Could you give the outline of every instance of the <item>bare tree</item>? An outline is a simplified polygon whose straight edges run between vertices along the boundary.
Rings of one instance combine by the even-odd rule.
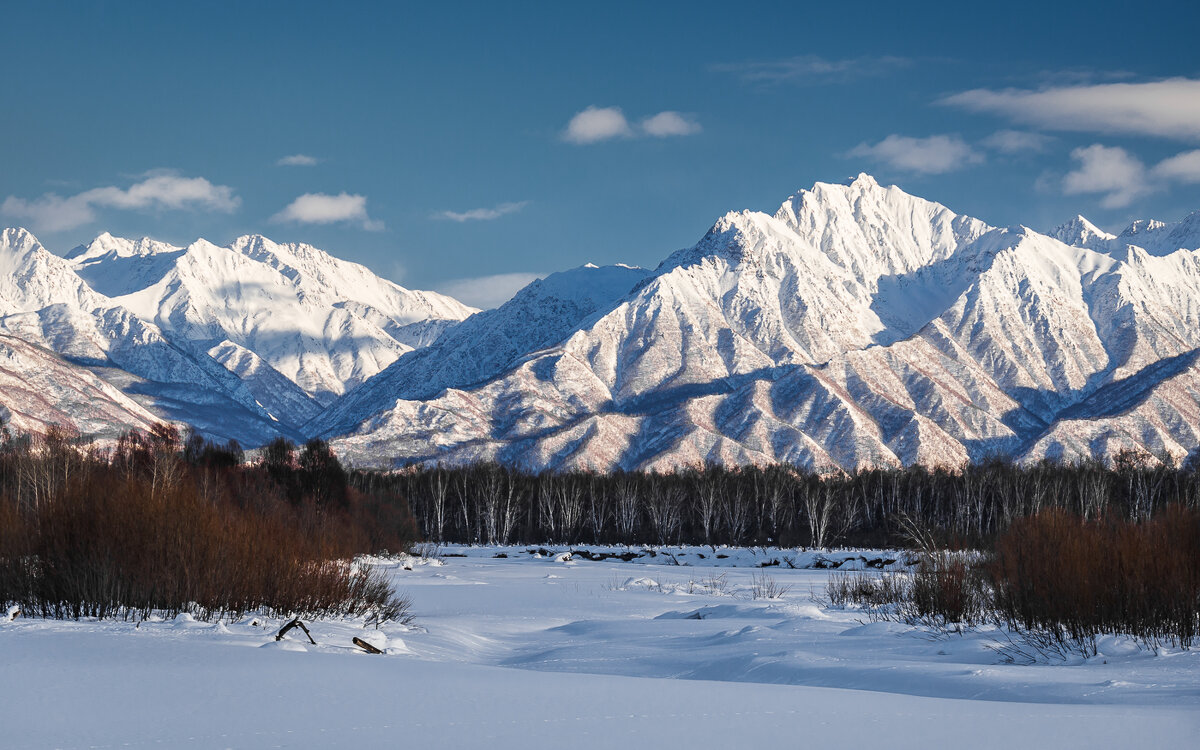
[[[640,511],[638,500],[638,487],[635,477],[626,473],[622,473],[617,476],[613,486],[614,498],[614,511],[613,515],[615,530],[620,540],[627,543],[634,541],[634,533],[637,528]]]

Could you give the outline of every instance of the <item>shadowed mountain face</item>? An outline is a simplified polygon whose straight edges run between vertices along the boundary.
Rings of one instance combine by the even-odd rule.
[[[1024,227],[996,228],[862,176],[847,185],[818,184],[789,198],[773,215],[746,211],[724,215],[694,247],[674,253],[652,272],[627,270],[621,280],[575,304],[593,289],[586,267],[563,276],[552,295],[532,286],[509,303],[458,326],[423,351],[408,354],[314,418],[307,430],[334,438],[337,450],[360,465],[497,460],[532,468],[664,468],[713,460],[728,463],[787,462],[814,467],[961,463],[999,454],[1020,458],[1103,456],[1127,448],[1183,458],[1200,444],[1200,375],[1193,352],[1200,348],[1200,222],[1193,216],[1176,225],[1140,221],[1118,236],[1103,233],[1080,216],[1047,236]]]

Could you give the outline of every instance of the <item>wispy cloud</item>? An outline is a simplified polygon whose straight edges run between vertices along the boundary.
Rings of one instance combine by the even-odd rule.
[[[1000,130],[988,136],[981,141],[981,145],[998,152],[1006,154],[1031,153],[1043,152],[1054,139],[1044,134],[1026,131],[1006,130]]]
[[[51,232],[71,229],[95,221],[97,209],[146,210],[206,210],[229,213],[235,210],[241,202],[230,186],[216,185],[201,177],[186,178],[170,172],[156,171],[126,188],[111,186],[95,188],[65,197],[55,193],[47,193],[37,198],[27,199],[9,195],[0,206],[0,213],[28,223],[38,229]]]
[[[872,159],[899,170],[924,174],[940,174],[958,170],[984,161],[984,156],[956,135],[935,135],[923,138],[918,138],[892,134],[876,144],[861,143],[846,154],[850,157],[862,157]]]
[[[1185,140],[1200,140],[1200,79],[1172,78],[1160,81],[1137,83],[1124,82],[1054,87],[1041,90],[1006,89],[1000,90],[974,89],[943,98],[939,103],[982,113],[997,114],[1026,125],[1052,130],[1152,136]]]
[[[635,126],[631,124],[620,107],[603,107],[589,106],[572,117],[562,135],[563,140],[578,145],[585,145],[619,138],[652,137],[664,138],[691,135],[702,131],[700,124],[690,115],[674,111],[663,111],[643,119]]]
[[[313,193],[305,194],[298,197],[282,210],[271,217],[271,221],[277,223],[291,222],[309,224],[356,223],[368,231],[378,231],[384,228],[383,223],[369,218],[366,208],[367,196],[344,193],[336,195]]]
[[[745,83],[774,85],[778,84],[813,85],[840,83],[859,78],[882,75],[913,64],[909,58],[886,56],[866,56],[833,60],[813,55],[806,55],[767,61],[751,61],[713,65],[709,68],[716,72],[734,74]]]
[[[483,309],[489,309],[497,307],[507,301],[522,288],[537,279],[543,278],[545,274],[533,273],[507,273],[480,277],[455,279],[436,286],[436,291],[449,295],[469,305]]]
[[[295,154],[280,158],[276,163],[277,166],[314,166],[320,161],[314,156],[303,154]]]
[[[518,212],[527,205],[528,201],[502,203],[492,207],[477,208],[459,212],[447,210],[436,213],[433,218],[453,221],[461,223],[472,221],[485,221],[494,220],[506,215]]]

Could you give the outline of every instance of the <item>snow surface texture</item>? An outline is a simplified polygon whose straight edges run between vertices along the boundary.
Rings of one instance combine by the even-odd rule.
[[[309,430],[334,438],[339,453],[359,465],[495,460],[532,469],[662,469],[711,461],[733,464],[785,462],[814,468],[956,464],[1001,454],[1024,460],[1110,456],[1123,448],[1183,459],[1200,445],[1200,211],[1175,224],[1137,222],[1119,236],[1106,235],[1080,216],[1048,236],[1023,227],[995,228],[861,175],[848,185],[818,184],[789,198],[774,215],[746,211],[728,214],[694,247],[677,252],[620,297],[575,306],[560,304],[572,291],[563,283],[548,308],[538,308],[533,287],[504,306],[460,325],[424,351],[402,357],[378,378],[337,402],[309,425]],[[532,307],[555,321],[532,332],[521,327]],[[479,368],[426,366],[465,359],[482,362]],[[510,342],[501,357],[486,359],[496,340]],[[572,294],[581,297],[591,289],[581,274]]]
[[[475,311],[452,299],[433,293],[407,290],[305,244],[278,244],[260,236],[243,236],[224,248],[200,239],[183,249],[148,239],[131,241],[104,234],[62,258],[47,252],[29,232],[13,228],[0,234],[0,332],[59,353],[58,373],[74,365],[111,383],[157,418],[186,422],[217,438],[233,438],[254,447],[280,434],[303,438],[299,428],[326,404]],[[108,423],[68,406],[49,410],[54,400],[45,398],[41,416],[27,414],[28,424],[56,422],[102,438],[143,422],[146,414],[124,419],[115,411]],[[17,392],[0,392],[0,405],[15,412],[31,412],[37,405],[19,401]],[[86,371],[58,378],[86,378]]]
[[[1004,664],[985,633],[939,636],[893,623],[862,624],[862,612],[824,608],[809,593],[822,591],[830,571],[771,568],[766,572],[788,590],[779,600],[752,599],[755,563],[783,556],[804,562],[799,550],[673,549],[630,562],[570,560],[569,549],[448,547],[443,559],[382,560],[414,602],[415,625],[366,628],[354,621],[310,621],[315,647],[297,629],[279,644],[273,638],[283,621],[251,616],[237,622],[201,623],[188,617],[139,623],[0,620],[0,656],[9,685],[0,706],[4,748],[286,747],[297,748],[429,747],[480,748],[744,747],[1033,748],[1191,748],[1200,726],[1200,651],[1147,650],[1117,638],[1101,639],[1101,654],[1084,663]],[[356,635],[384,650],[383,656],[366,655],[350,644]],[[832,552],[827,558],[874,558],[880,551]]]

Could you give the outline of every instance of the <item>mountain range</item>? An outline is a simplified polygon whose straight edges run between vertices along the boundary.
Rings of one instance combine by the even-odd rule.
[[[38,348],[56,363],[59,384],[76,377],[96,376],[125,397],[114,402],[111,423],[65,424],[105,439],[150,417],[190,424],[210,437],[256,446],[281,435],[302,440],[302,426],[328,405],[405,354],[430,343],[448,327],[478,311],[451,298],[429,292],[410,291],[378,277],[364,267],[335,258],[309,245],[275,243],[261,236],[241,237],[223,248],[201,239],[183,248],[145,239],[134,241],[103,235],[61,257],[48,252],[27,230],[9,229],[0,234],[0,333]],[[65,423],[61,415],[47,408],[34,409],[6,389],[0,399],[17,427],[34,430],[50,422]],[[21,380],[25,367],[12,363],[12,377]]]
[[[1140,220],[1113,236],[1079,216],[1045,235],[1024,226],[998,228],[862,175],[847,184],[819,184],[790,196],[773,214],[745,210],[722,216],[697,244],[669,255],[656,269],[583,266],[535,281],[497,309],[479,312],[443,295],[407,290],[314,248],[249,236],[221,248],[201,239],[186,247],[102,236],[62,257],[50,254],[25,230],[5,230],[0,240],[0,414],[26,429],[59,421],[101,438],[157,418],[189,422],[205,433],[255,446],[276,435],[328,438],[342,457],[359,466],[494,460],[531,469],[664,469],[710,461],[732,464],[783,462],[814,468],[959,464],[998,455],[1026,461],[1110,456],[1125,449],[1182,460],[1200,447],[1200,211],[1174,223]]]

